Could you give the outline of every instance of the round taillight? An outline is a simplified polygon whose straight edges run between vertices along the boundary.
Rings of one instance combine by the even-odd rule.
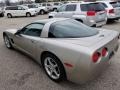
[[[92,61],[95,63],[98,61],[101,56],[102,55],[98,52],[95,52],[92,57]]]
[[[108,51],[107,48],[103,48],[102,51],[102,56],[105,57],[106,56]]]

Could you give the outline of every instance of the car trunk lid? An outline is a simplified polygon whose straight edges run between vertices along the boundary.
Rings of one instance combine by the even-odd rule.
[[[100,29],[99,34],[93,36],[80,38],[68,38],[70,39],[67,38],[63,40],[61,39],[63,41],[67,43],[79,45],[89,47],[89,46],[93,46],[97,43],[103,40],[103,39],[107,39],[108,37],[112,35],[112,31],[105,30],[101,30]]]

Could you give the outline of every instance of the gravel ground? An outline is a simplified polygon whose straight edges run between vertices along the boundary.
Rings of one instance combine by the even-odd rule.
[[[120,50],[119,48],[118,52],[111,62],[108,69],[99,77],[97,79],[83,85],[74,84],[74,83],[67,81],[62,82],[58,84],[50,80],[46,75],[40,65],[35,62],[29,57],[25,55],[19,51],[15,50],[10,50],[6,48],[3,42],[2,33],[5,30],[11,28],[18,28],[22,27],[27,24],[33,21],[45,18],[47,18],[47,15],[40,16],[28,18],[24,17],[16,18],[9,19],[5,17],[4,18],[0,18],[0,90],[120,90]],[[103,28],[115,30],[120,32],[120,22],[111,22],[103,27]]]

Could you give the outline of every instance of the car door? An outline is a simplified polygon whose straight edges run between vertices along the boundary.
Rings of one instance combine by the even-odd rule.
[[[18,7],[17,6],[13,6],[12,8],[11,6],[10,12],[11,10],[10,14],[11,12],[12,16],[17,16],[18,14],[17,9],[18,11]]]
[[[25,16],[26,14],[26,12],[24,8],[20,6],[18,6],[18,8],[17,12],[18,16]]]
[[[39,43],[39,41],[41,38],[40,37],[42,30],[42,29],[44,25],[39,23],[33,23],[25,27],[17,34],[16,34],[14,39],[13,40],[16,46],[23,51],[35,58],[36,56],[37,58],[37,53],[39,47],[39,50],[41,45],[38,45],[43,43]]]
[[[64,16],[64,17],[69,18],[73,18],[71,17],[75,14],[77,6],[76,4],[68,4],[70,5],[66,5]]]
[[[62,5],[59,9],[58,7],[58,10],[56,14],[55,13],[55,17],[64,17],[65,9],[66,9],[66,5]]]

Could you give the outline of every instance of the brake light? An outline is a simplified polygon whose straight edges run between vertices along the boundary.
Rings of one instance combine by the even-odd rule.
[[[108,50],[107,48],[103,48],[102,51],[102,55],[104,58],[107,54]]]
[[[109,12],[110,13],[114,13],[114,9],[110,9]]]
[[[94,11],[88,11],[87,14],[87,16],[95,16],[96,12]]]
[[[92,61],[95,63],[100,59],[101,55],[99,52],[95,52],[92,56]]]

